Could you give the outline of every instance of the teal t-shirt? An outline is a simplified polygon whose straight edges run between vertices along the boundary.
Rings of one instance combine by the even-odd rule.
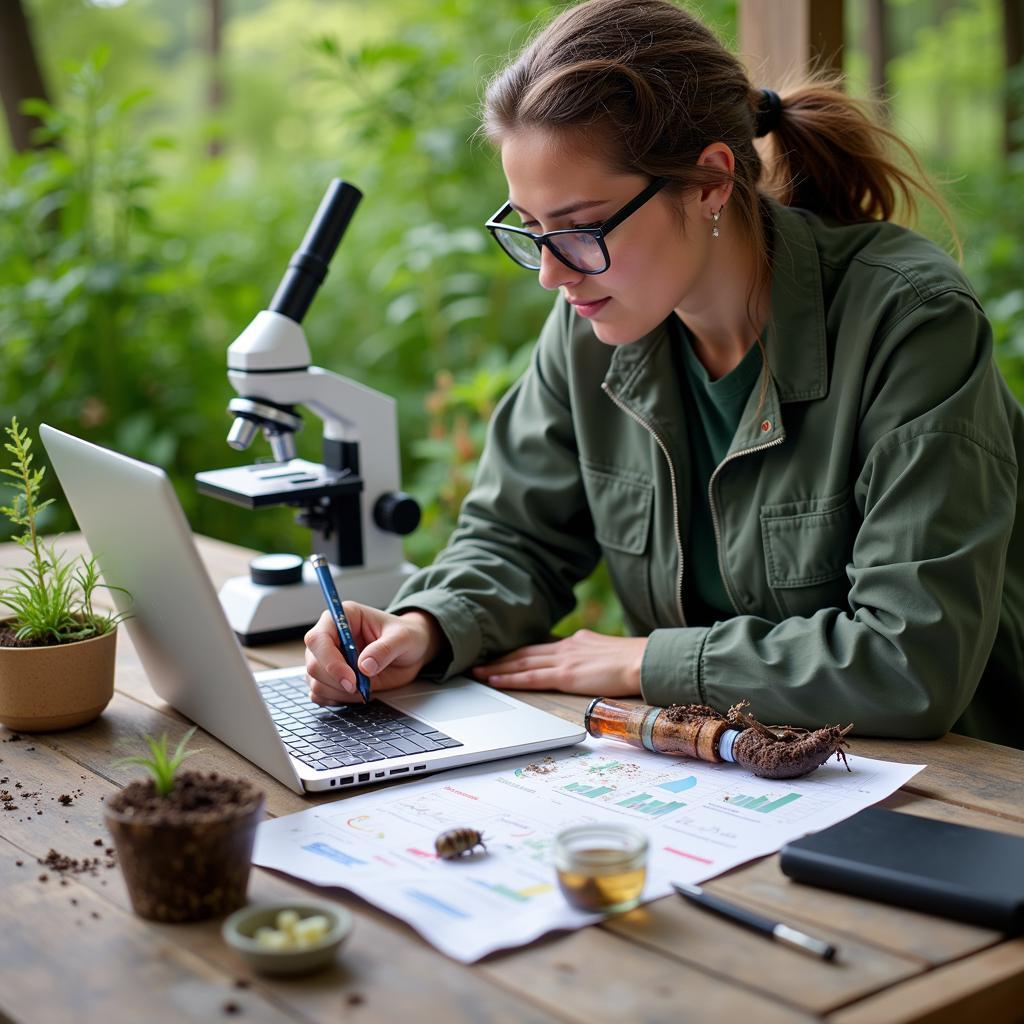
[[[736,615],[720,574],[708,493],[709,479],[730,448],[749,396],[760,376],[763,363],[760,347],[754,343],[735,369],[713,381],[693,350],[690,334],[679,319],[673,316],[682,382],[683,399],[689,442],[690,472],[690,520],[684,583],[688,624],[705,625]]]

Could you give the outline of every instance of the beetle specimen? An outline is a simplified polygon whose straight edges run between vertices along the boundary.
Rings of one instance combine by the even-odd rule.
[[[456,859],[474,850],[477,845],[487,849],[481,832],[467,827],[461,827],[448,830],[438,835],[435,840],[435,848],[439,857],[447,860]]]

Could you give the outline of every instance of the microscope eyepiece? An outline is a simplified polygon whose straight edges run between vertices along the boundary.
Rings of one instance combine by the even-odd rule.
[[[298,250],[293,254],[285,274],[269,306],[269,310],[286,316],[297,323],[301,322],[320,285],[326,277],[329,263],[362,197],[362,193],[355,186],[335,178],[329,186]]]

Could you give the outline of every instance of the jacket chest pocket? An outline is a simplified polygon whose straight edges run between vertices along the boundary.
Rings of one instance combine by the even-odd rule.
[[[849,491],[837,496],[761,507],[760,522],[768,584],[783,616],[808,616],[825,607],[847,607],[850,586],[846,571],[851,559],[858,517]]]
[[[650,552],[649,548],[654,486],[637,474],[627,474],[622,471],[612,471],[581,461],[581,472],[594,527],[595,537],[601,547],[612,583],[631,625],[654,622],[649,577]]]

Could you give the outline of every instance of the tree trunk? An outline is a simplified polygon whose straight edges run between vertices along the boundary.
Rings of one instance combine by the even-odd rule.
[[[1005,66],[1008,87],[1009,73],[1015,69],[1019,69],[1024,58],[1024,0],[1002,0],[1005,48]],[[1014,126],[1024,115],[1021,92],[1024,88],[1024,82],[1018,82],[1018,90],[1007,89],[1004,102],[1004,151],[1007,156],[1022,147],[1022,141],[1013,137]]]
[[[887,66],[890,55],[886,0],[867,0],[865,13],[864,44],[869,63],[869,85],[873,99],[878,103],[880,112],[887,114],[885,103],[888,98],[887,77]]]
[[[216,157],[223,152],[223,140],[220,134],[219,116],[224,105],[225,91],[222,64],[222,54],[224,11],[224,0],[208,0],[208,22],[207,49],[209,65],[209,75],[207,97],[208,113],[215,128],[207,147],[209,157]]]
[[[36,116],[23,113],[20,108],[23,101],[34,98],[47,99],[47,93],[33,44],[30,29],[21,0],[0,0],[0,93],[13,146],[16,151],[22,152],[52,144],[36,142],[32,134],[42,124]]]
[[[952,157],[956,98],[944,76],[940,75],[936,84],[935,95],[937,121],[936,126],[936,151],[943,164],[947,164]],[[955,10],[957,0],[935,0],[934,11],[935,26],[941,32],[947,16]]]

